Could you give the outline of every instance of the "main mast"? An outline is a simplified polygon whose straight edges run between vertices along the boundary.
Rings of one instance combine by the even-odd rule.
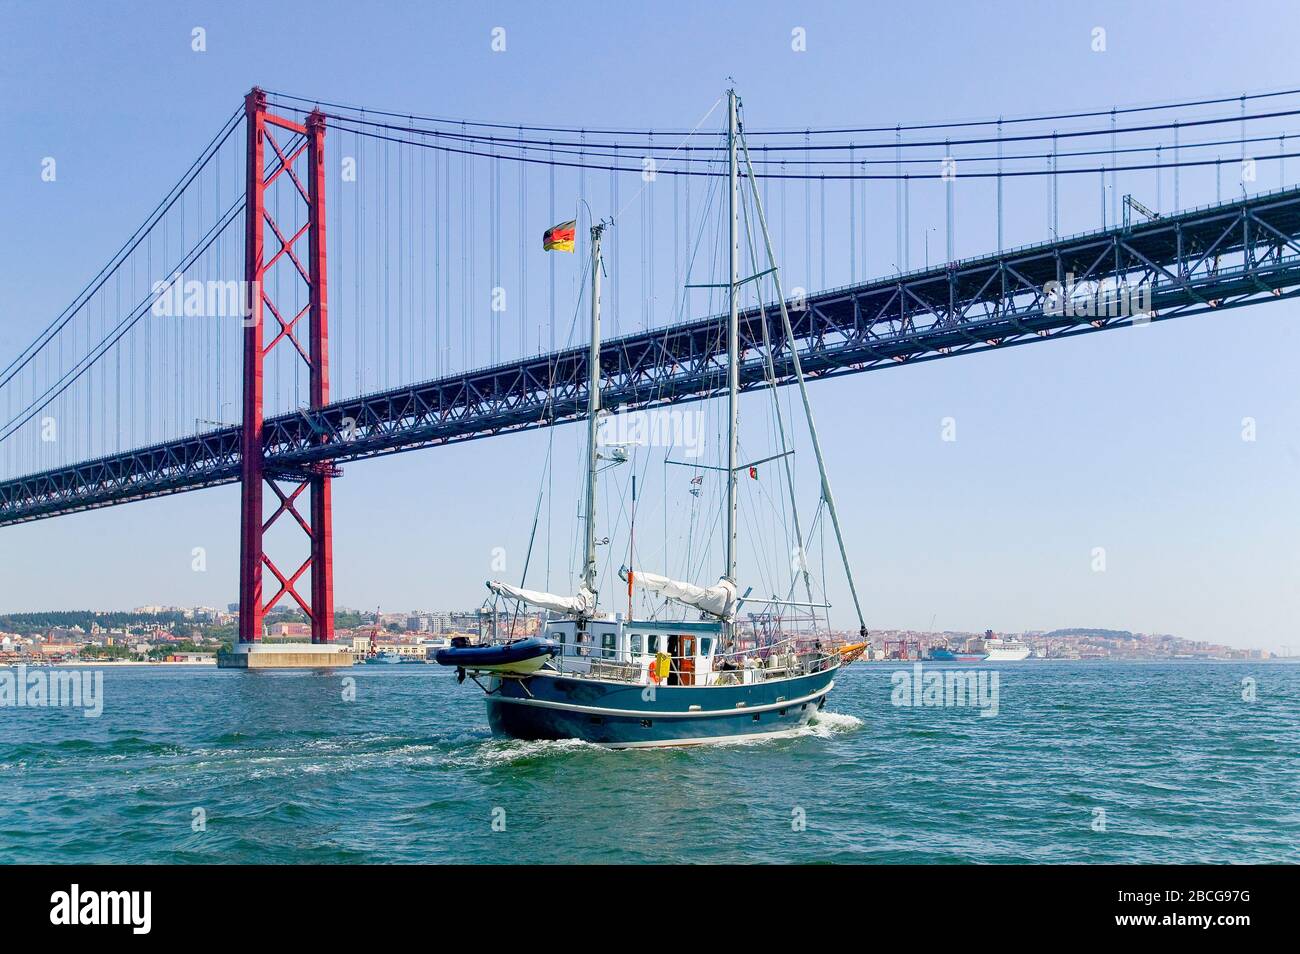
[[[729,237],[730,261],[728,347],[728,460],[726,547],[726,578],[734,584],[737,580],[737,561],[736,557],[737,525],[738,408],[739,374],[738,341],[739,337],[739,297],[738,293],[739,243],[738,217],[739,211],[739,192],[737,150],[738,128],[737,101],[735,89],[728,89],[728,127],[729,195]]]
[[[598,459],[597,442],[598,418],[601,407],[600,387],[601,383],[600,358],[601,340],[600,327],[601,253],[601,239],[606,223],[598,223],[591,226],[592,253],[591,268],[591,331],[589,351],[588,452],[588,466],[586,492],[586,542],[583,578],[585,586],[594,594],[598,591],[598,576],[596,552],[596,490]]]

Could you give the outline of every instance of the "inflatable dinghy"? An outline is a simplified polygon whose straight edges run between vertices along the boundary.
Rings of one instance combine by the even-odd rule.
[[[442,665],[468,671],[507,673],[518,675],[525,675],[537,671],[553,656],[558,654],[559,646],[554,640],[536,637],[523,639],[500,645],[471,646],[466,637],[455,637],[451,647],[436,651],[435,661]]]

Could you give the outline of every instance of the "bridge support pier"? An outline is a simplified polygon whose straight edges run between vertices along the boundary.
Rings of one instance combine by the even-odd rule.
[[[278,346],[292,348],[309,367],[309,411],[319,410],[329,403],[324,141],[325,117],[316,109],[302,124],[268,111],[265,93],[256,87],[244,99],[247,134],[245,283],[246,303],[243,367],[243,421],[241,459],[240,647],[223,664],[249,669],[250,651],[262,640],[265,614],[287,596],[297,603],[310,622],[312,644],[333,643],[331,478],[339,473],[328,461],[291,468],[268,468],[263,446],[265,358]],[[309,540],[308,558],[290,573],[283,572],[265,551],[265,535],[278,520],[291,516]],[[279,303],[271,298],[269,277],[276,267],[297,276],[307,285],[307,305],[294,314],[287,297]],[[309,651],[297,654],[267,653],[267,665],[339,665],[331,652]],[[277,187],[300,214],[288,213],[281,222],[272,215],[266,197]],[[270,600],[263,597],[263,570],[270,570],[276,585]],[[266,486],[276,495],[276,509],[268,518],[263,510]],[[264,319],[268,312],[277,325],[267,344]],[[308,520],[299,509],[299,496],[309,493]],[[310,572],[309,601],[300,592],[302,577]],[[268,228],[278,247],[268,256],[265,241]],[[308,339],[304,348],[300,320],[306,317]]]

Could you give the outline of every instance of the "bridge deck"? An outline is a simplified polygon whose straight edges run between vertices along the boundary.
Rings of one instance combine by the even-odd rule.
[[[1202,208],[1140,224],[1081,235],[811,295],[790,313],[805,373],[820,378],[1076,335],[1127,325],[1144,318],[1127,313],[1098,314],[1066,307],[1047,289],[1051,282],[1105,282],[1148,291],[1155,321],[1292,297],[1300,285],[1300,189],[1289,189]],[[319,411],[301,411],[266,420],[264,447],[270,471],[293,475],[324,462],[348,461],[571,421],[586,411],[587,350],[578,348],[339,401]],[[238,481],[240,467],[239,426],[0,482],[0,526]],[[725,320],[716,316],[607,341],[602,348],[603,401],[608,410],[634,409],[707,398],[725,388]],[[773,342],[783,342],[779,312],[770,305],[743,313],[741,388],[750,390],[764,382],[763,321]],[[792,381],[791,361],[782,343],[773,361],[779,383]],[[1103,295],[1100,304],[1110,312],[1117,295]]]

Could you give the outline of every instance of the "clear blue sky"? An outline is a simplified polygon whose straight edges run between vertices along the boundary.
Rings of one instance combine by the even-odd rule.
[[[445,116],[676,129],[694,122],[734,76],[754,123],[790,127],[1021,115],[1296,87],[1294,45],[1300,14],[1291,3],[860,4],[318,3],[0,4],[5,55],[0,60],[0,359],[15,353],[57,314],[175,180],[251,85]],[[1297,541],[1300,535],[1300,401],[1295,384],[1298,306],[1286,303],[818,383],[814,392],[871,625],[1004,630],[1085,625],[1167,632],[1242,645],[1298,644]],[[336,602],[400,608],[475,604],[495,546],[522,549],[546,437],[534,433],[352,465],[335,489]],[[0,530],[0,610],[230,602],[236,594],[237,489],[225,488]],[[1043,196],[1026,194],[1009,205],[1008,234],[1019,243],[1046,238]],[[1065,195],[1062,217],[1092,228],[1096,195]],[[958,254],[987,251],[988,220],[959,226]],[[892,206],[877,239],[886,270],[893,248]],[[42,187],[41,157],[59,157],[59,187]],[[508,51],[494,55],[489,45],[493,26],[507,28]],[[208,549],[208,572],[191,571],[192,547]],[[957,418],[958,441],[940,441],[941,419]],[[192,27],[207,29],[207,52],[190,50]],[[807,53],[790,50],[792,28],[807,29]],[[1241,419],[1257,419],[1258,441],[1241,441]],[[1107,572],[1092,572],[1092,549],[1106,547]],[[1107,29],[1106,53],[1089,48],[1095,26]],[[557,454],[576,447],[571,427],[556,438]]]

